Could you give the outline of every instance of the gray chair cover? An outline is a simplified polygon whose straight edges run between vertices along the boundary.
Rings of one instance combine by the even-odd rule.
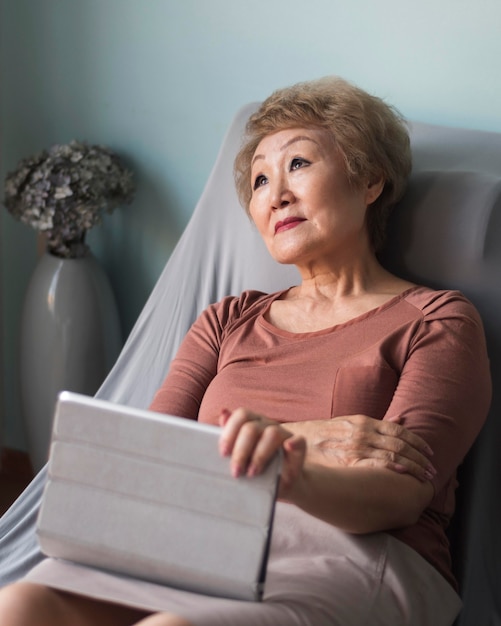
[[[495,491],[501,463],[496,444],[501,439],[499,413],[501,398],[501,326],[498,321],[501,304],[501,288],[498,276],[501,260],[501,135],[413,124],[411,130],[415,166],[409,190],[392,217],[387,248],[382,259],[391,269],[412,279],[432,286],[461,289],[477,306],[483,317],[488,337],[494,380],[494,401],[487,425],[465,465],[458,517],[451,534],[465,605],[459,622],[461,626],[490,626],[501,623],[501,545],[498,529],[501,525],[501,500]],[[275,291],[298,282],[295,268],[280,266],[271,260],[259,236],[238,204],[233,185],[232,163],[240,142],[243,124],[256,105],[249,105],[239,112],[228,133],[202,196],[185,231],[140,316],[116,364],[97,394],[101,398],[138,407],[146,407],[166,373],[169,363],[188,328],[202,309],[227,294],[237,294],[247,288]],[[45,475],[43,469],[0,521],[0,585],[17,579],[42,558],[34,531]]]

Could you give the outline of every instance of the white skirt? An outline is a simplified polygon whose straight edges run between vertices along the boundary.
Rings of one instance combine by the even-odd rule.
[[[152,612],[167,611],[183,617],[197,626],[316,626],[451,626],[462,607],[460,598],[445,579],[415,551],[386,533],[363,535],[347,534],[291,505],[277,503],[263,602],[247,602],[210,597],[116,575],[61,561],[46,559],[27,574],[26,579],[55,588]]]

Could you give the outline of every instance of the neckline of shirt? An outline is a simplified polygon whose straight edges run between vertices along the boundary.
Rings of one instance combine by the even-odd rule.
[[[317,331],[299,332],[294,332],[279,328],[268,321],[265,317],[272,303],[289,290],[287,289],[277,292],[268,302],[265,308],[260,314],[257,319],[258,323],[264,328],[273,334],[283,337],[301,339],[325,335],[333,332],[356,324],[374,316],[390,308],[404,299],[411,293],[415,291],[424,288],[420,285],[414,285],[394,296],[384,303],[349,320]]]

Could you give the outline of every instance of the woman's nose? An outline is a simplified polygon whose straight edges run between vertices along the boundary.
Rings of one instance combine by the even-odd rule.
[[[280,209],[285,208],[294,202],[295,197],[292,191],[285,181],[280,181],[274,186],[271,200],[272,208],[275,209]]]

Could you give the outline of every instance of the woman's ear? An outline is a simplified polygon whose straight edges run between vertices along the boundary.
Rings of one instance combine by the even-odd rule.
[[[366,206],[368,206],[375,202],[382,192],[385,184],[384,178],[381,178],[376,181],[369,182],[366,189]]]

